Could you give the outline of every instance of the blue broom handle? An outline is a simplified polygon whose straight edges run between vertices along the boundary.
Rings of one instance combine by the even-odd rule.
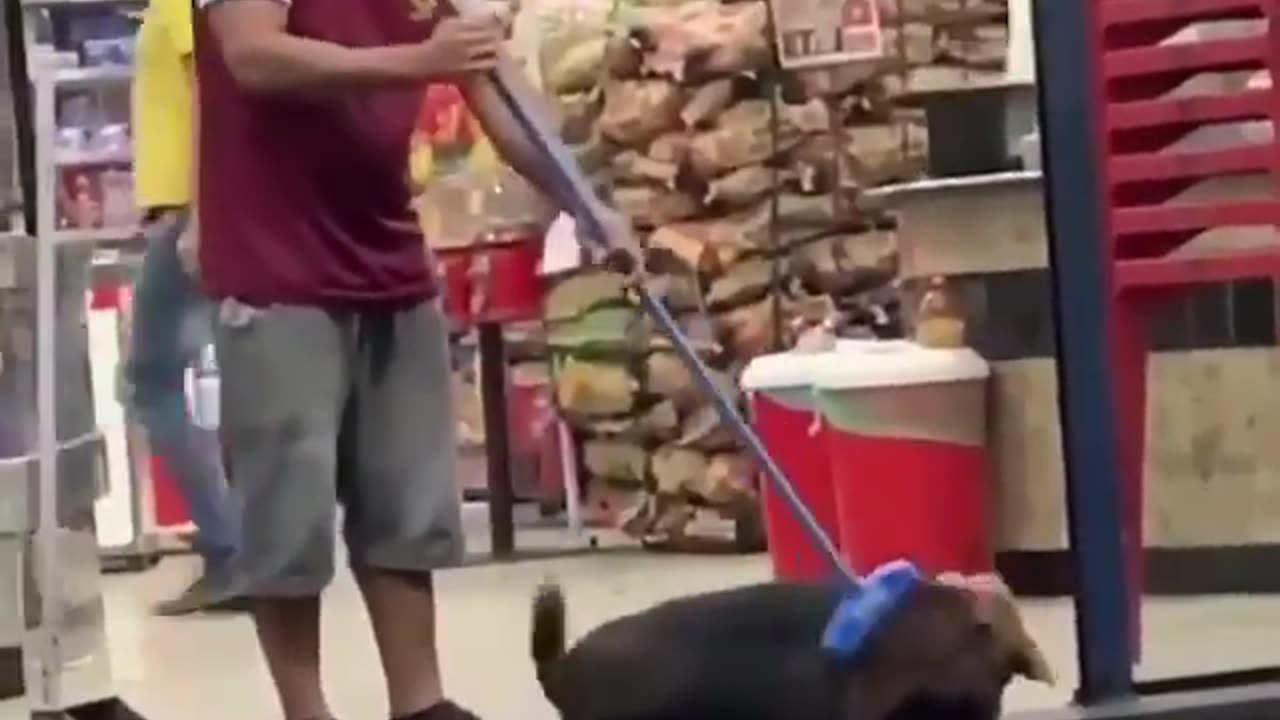
[[[710,398],[721,418],[746,448],[774,491],[780,494],[815,546],[841,578],[855,584],[858,579],[807,504],[800,496],[785,472],[779,467],[753,428],[746,422],[735,403],[713,379],[711,372],[672,317],[664,304],[647,291],[640,293],[641,305],[672,343],[676,352],[686,364],[703,392]]]

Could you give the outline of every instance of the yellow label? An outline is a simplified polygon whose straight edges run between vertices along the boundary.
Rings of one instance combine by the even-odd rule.
[[[424,189],[434,174],[434,153],[431,143],[420,135],[416,134],[411,139],[411,143],[409,163],[409,174],[413,188],[419,191]]]

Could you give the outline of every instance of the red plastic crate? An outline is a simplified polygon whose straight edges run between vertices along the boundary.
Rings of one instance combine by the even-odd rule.
[[[1135,658],[1140,654],[1138,613],[1144,572],[1143,523],[1147,361],[1150,348],[1148,329],[1150,314],[1164,299],[1196,284],[1280,275],[1280,246],[1204,257],[1175,256],[1176,250],[1207,231],[1227,227],[1280,226],[1280,149],[1274,130],[1280,117],[1280,89],[1243,88],[1236,92],[1176,97],[1174,91],[1197,76],[1211,73],[1267,71],[1280,83],[1280,8],[1271,0],[1094,0],[1094,41],[1100,116],[1094,126],[1103,139],[1101,161],[1113,290],[1109,332],[1112,339],[1112,382],[1124,480],[1126,557],[1133,593]],[[1201,127],[1270,120],[1274,136],[1269,144],[1242,143],[1198,151],[1176,148],[1176,144]],[[1269,195],[1188,203],[1177,196],[1205,180],[1249,176],[1268,178]],[[1168,44],[1169,37],[1198,24],[1226,20],[1257,20],[1264,28],[1260,34]]]

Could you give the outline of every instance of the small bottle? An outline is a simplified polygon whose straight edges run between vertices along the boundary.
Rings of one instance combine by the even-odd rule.
[[[101,204],[94,196],[92,184],[87,175],[80,174],[75,177],[73,182],[74,186],[72,201],[72,226],[80,228],[96,228],[101,226],[102,222]]]
[[[100,176],[102,224],[107,227],[127,227],[136,223],[137,219],[135,211],[134,182],[132,173],[122,170],[105,170]]]
[[[966,324],[963,315],[946,282],[942,277],[933,277],[918,306],[915,336],[916,342],[925,347],[940,348],[957,348],[965,346]]]

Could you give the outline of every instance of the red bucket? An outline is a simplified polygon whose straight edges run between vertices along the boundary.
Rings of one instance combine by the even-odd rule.
[[[435,249],[434,254],[439,272],[444,310],[452,325],[455,332],[465,331],[473,325],[474,319],[471,314],[471,285],[470,272],[473,250],[469,245]]]
[[[894,343],[877,353],[865,353],[854,362],[828,363],[815,371],[815,400],[822,417],[822,429],[839,517],[841,551],[855,571],[865,575],[884,562],[906,557],[931,573],[951,571],[973,574],[992,571],[993,555],[989,517],[989,463],[986,442],[985,393],[989,371],[985,362],[970,350],[930,350],[909,343]]]
[[[543,235],[535,230],[520,229],[490,234],[484,241],[471,245],[437,248],[434,253],[440,269],[444,307],[456,330],[464,330],[478,323],[505,323],[536,320],[542,317],[545,283],[539,272],[542,255]]]
[[[813,424],[813,412],[809,402],[799,403],[794,393],[759,391],[750,394],[750,405],[754,427],[775,461],[791,481],[797,493],[832,540],[838,537],[838,518],[827,458],[813,449],[816,439],[809,429]],[[768,542],[775,578],[789,581],[815,581],[827,578],[831,572],[830,564],[817,549],[785,500],[766,482],[762,488]]]
[[[782,353],[763,356],[754,360],[743,373],[742,385],[749,398],[753,426],[772,457],[791,482],[798,495],[829,537],[838,544],[839,522],[830,462],[821,448],[812,384],[814,369],[830,356],[849,357],[871,345],[863,341],[841,340],[833,353]],[[817,581],[829,578],[833,569],[799,521],[787,502],[765,481],[762,488],[767,537],[775,578],[791,581]]]
[[[477,323],[504,323],[535,320],[542,316],[545,285],[539,271],[542,256],[543,236],[541,232],[531,227],[491,233],[476,249],[470,268],[471,292],[470,313]]]

